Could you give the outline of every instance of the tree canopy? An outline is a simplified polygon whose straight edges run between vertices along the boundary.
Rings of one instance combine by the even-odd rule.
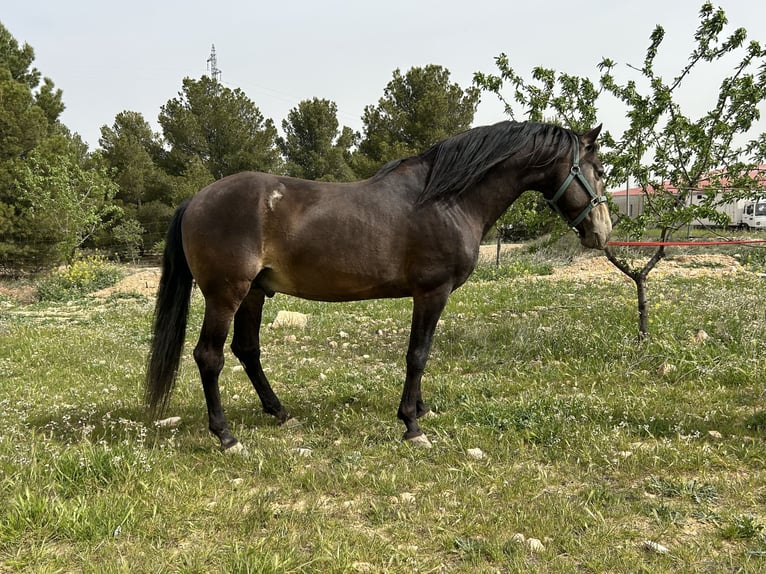
[[[479,102],[480,91],[474,87],[462,88],[459,84],[450,82],[450,72],[442,66],[430,65],[423,67],[413,67],[404,74],[398,69],[394,71],[393,77],[384,90],[384,94],[376,106],[367,106],[363,112],[364,135],[359,145],[359,160],[356,165],[359,174],[370,175],[383,164],[391,160],[420,153],[435,143],[470,128]]]
[[[499,74],[476,74],[475,81],[478,86],[499,96],[511,115],[519,105],[532,119],[553,116],[574,129],[582,129],[595,123],[602,96],[611,96],[623,105],[629,125],[621,135],[606,131],[603,135],[605,164],[611,167],[606,178],[613,188],[623,185],[629,179],[638,183],[644,193],[645,210],[635,218],[622,214],[614,231],[640,239],[649,229],[659,229],[661,240],[666,241],[675,232],[697,219],[707,217],[723,219],[715,210],[716,203],[745,195],[756,197],[764,191],[749,175],[766,158],[763,134],[757,133],[760,111],[766,99],[766,50],[756,41],[748,41],[744,27],[726,33],[727,18],[724,11],[706,1],[699,12],[699,25],[694,36],[695,45],[686,63],[670,81],[655,71],[655,62],[665,36],[663,26],[657,26],[651,34],[643,63],[627,67],[636,77],[621,83],[615,77],[616,62],[605,58],[598,66],[600,76],[597,81],[535,67],[530,82],[514,71],[507,57],[501,54],[496,60]],[[606,252],[610,260],[637,284],[639,332],[642,337],[648,336],[647,275],[665,255],[665,247],[660,245],[643,265],[636,267],[632,254],[610,249]],[[729,72],[721,77],[712,109],[695,118],[682,105],[678,94],[693,72],[706,74],[710,85],[716,76],[716,63],[727,63]],[[706,200],[698,203],[690,201],[691,193],[704,195]],[[511,97],[506,96],[505,87],[510,87]]]
[[[204,75],[200,80],[184,78],[182,90],[177,97],[170,100],[160,109],[159,122],[163,129],[163,135],[170,148],[166,169],[173,175],[183,175],[194,158],[199,158],[215,180],[244,170],[279,171],[281,167],[281,160],[277,146],[277,131],[271,119],[265,119],[255,104],[239,89],[231,89]]]
[[[27,44],[21,46],[5,27],[0,23],[0,267],[7,268],[39,267],[63,260],[98,230],[111,207],[115,186],[100,166],[97,158],[89,157],[86,146],[61,123],[59,117],[64,109],[61,90],[56,89],[52,80],[43,77],[34,66],[34,50]]]
[[[355,144],[358,137],[351,129],[344,126],[340,131],[337,116],[337,105],[329,100],[314,98],[300,103],[288,113],[288,117],[281,123],[285,136],[279,139],[279,145],[286,162],[285,173],[291,176],[314,180],[343,181],[353,180],[355,175],[350,165],[351,149]]]

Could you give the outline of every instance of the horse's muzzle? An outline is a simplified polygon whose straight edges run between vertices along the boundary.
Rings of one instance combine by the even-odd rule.
[[[612,229],[611,217],[606,204],[600,204],[589,213],[582,230],[579,230],[582,245],[587,248],[604,250],[608,243]]]

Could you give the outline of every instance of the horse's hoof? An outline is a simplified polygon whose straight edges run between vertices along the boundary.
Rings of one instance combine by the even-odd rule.
[[[299,428],[303,425],[299,420],[293,417],[290,417],[281,424],[282,427],[286,429],[294,429]]]
[[[416,447],[428,449],[432,448],[432,444],[425,434],[420,434],[420,435],[407,439],[405,439],[408,443]]]
[[[237,455],[242,456],[246,456],[250,453],[245,446],[239,441],[228,447],[224,447],[223,450],[226,454]]]

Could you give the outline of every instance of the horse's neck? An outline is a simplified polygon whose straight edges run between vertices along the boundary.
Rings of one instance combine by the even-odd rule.
[[[462,209],[471,214],[486,233],[510,206],[526,190],[543,189],[544,179],[538,171],[510,166],[494,170],[486,175],[474,188],[462,198]]]

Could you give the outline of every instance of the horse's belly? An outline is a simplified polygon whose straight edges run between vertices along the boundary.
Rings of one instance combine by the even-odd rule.
[[[334,302],[386,298],[406,297],[412,294],[404,281],[385,277],[355,274],[328,269],[320,270],[304,269],[301,273],[296,270],[282,271],[275,269],[267,269],[258,278],[258,285],[268,292],[277,292],[312,300]]]

